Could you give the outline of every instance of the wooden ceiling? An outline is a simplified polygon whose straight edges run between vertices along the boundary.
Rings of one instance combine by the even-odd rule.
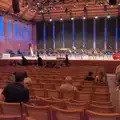
[[[75,19],[82,18],[84,16],[91,17],[95,17],[96,15],[102,17],[106,17],[108,14],[112,16],[118,16],[118,6],[119,8],[118,3],[117,4],[113,6],[107,5],[107,9],[105,11],[105,6],[103,5],[96,5],[96,2],[93,0],[89,0],[89,2],[87,2],[84,0],[72,0],[71,2],[62,4],[56,4],[48,13],[48,8],[49,7],[45,6],[46,10],[44,10],[44,14],[41,14],[40,11],[33,9],[32,10],[32,6],[24,7],[23,6],[23,0],[19,0],[20,12],[20,13],[16,15],[13,13],[12,4],[12,0],[0,0],[0,11],[5,12],[3,13],[9,14],[13,16],[17,16],[18,18],[23,19],[30,21],[40,21],[44,19],[45,20],[49,20],[51,17],[54,20],[58,20],[62,17],[64,19],[70,19],[70,17],[74,17]],[[32,1],[32,0],[28,0],[30,4]],[[83,10],[85,9],[85,5],[87,10],[88,11]],[[98,0],[97,0],[98,2],[102,0]],[[107,0],[103,0],[103,2]],[[67,8],[67,12],[66,10]]]

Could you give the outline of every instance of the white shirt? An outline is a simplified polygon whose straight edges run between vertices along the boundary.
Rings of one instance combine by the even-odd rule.
[[[76,87],[69,83],[64,83],[66,84],[62,84],[60,87],[60,90],[67,91],[76,91],[78,89]]]

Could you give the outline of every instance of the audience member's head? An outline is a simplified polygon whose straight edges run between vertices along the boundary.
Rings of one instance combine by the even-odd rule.
[[[39,58],[39,54],[37,54],[38,59]]]
[[[22,54],[22,59],[24,59],[25,58]]]
[[[68,55],[66,53],[66,58],[68,58]]]
[[[93,74],[93,72],[88,72],[88,76],[92,76]]]
[[[27,72],[24,72],[24,78],[27,78],[28,77]]]
[[[66,83],[71,83],[72,85],[72,77],[70,76],[66,76],[65,79]]]
[[[24,84],[25,73],[23,72],[16,72],[15,77],[15,82],[18,83]]]

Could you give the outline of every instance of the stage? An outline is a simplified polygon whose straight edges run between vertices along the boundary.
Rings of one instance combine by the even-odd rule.
[[[115,60],[111,57],[113,56],[106,56],[102,57],[96,56],[98,57],[92,56],[69,56],[70,64],[73,66],[104,66],[107,73],[114,73],[116,68],[116,66],[120,64],[120,60]],[[22,58],[20,57],[22,56],[14,56],[16,57],[5,58],[1,58],[0,61],[0,66],[3,66],[8,65],[12,62],[10,61],[16,60],[14,61],[20,62]],[[42,56],[40,57],[44,60],[42,61],[54,61],[65,60],[65,56],[64,58],[59,58],[58,56],[58,58],[55,56]],[[25,56],[27,60],[28,58],[29,63],[33,63],[32,64],[36,63],[37,58],[36,56],[32,57],[30,56],[26,56]]]
[[[96,56],[86,56],[88,55],[79,56],[71,55],[73,56],[68,56],[69,60],[95,60],[102,61],[100,60],[109,61],[113,61],[113,60],[112,56],[103,56],[105,57],[101,56],[102,57]],[[44,55],[40,55],[40,57],[44,60],[54,60],[61,59],[65,59],[65,56],[52,56]],[[7,58],[9,57],[3,58],[0,59],[2,60],[21,60],[22,59],[21,56],[13,56],[15,57],[11,57]],[[30,56],[26,56],[24,57],[28,60],[37,60],[37,56],[32,56],[34,57]]]

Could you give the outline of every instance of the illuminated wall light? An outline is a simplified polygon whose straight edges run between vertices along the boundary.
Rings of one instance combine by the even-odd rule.
[[[74,17],[71,17],[71,20],[74,20]]]

